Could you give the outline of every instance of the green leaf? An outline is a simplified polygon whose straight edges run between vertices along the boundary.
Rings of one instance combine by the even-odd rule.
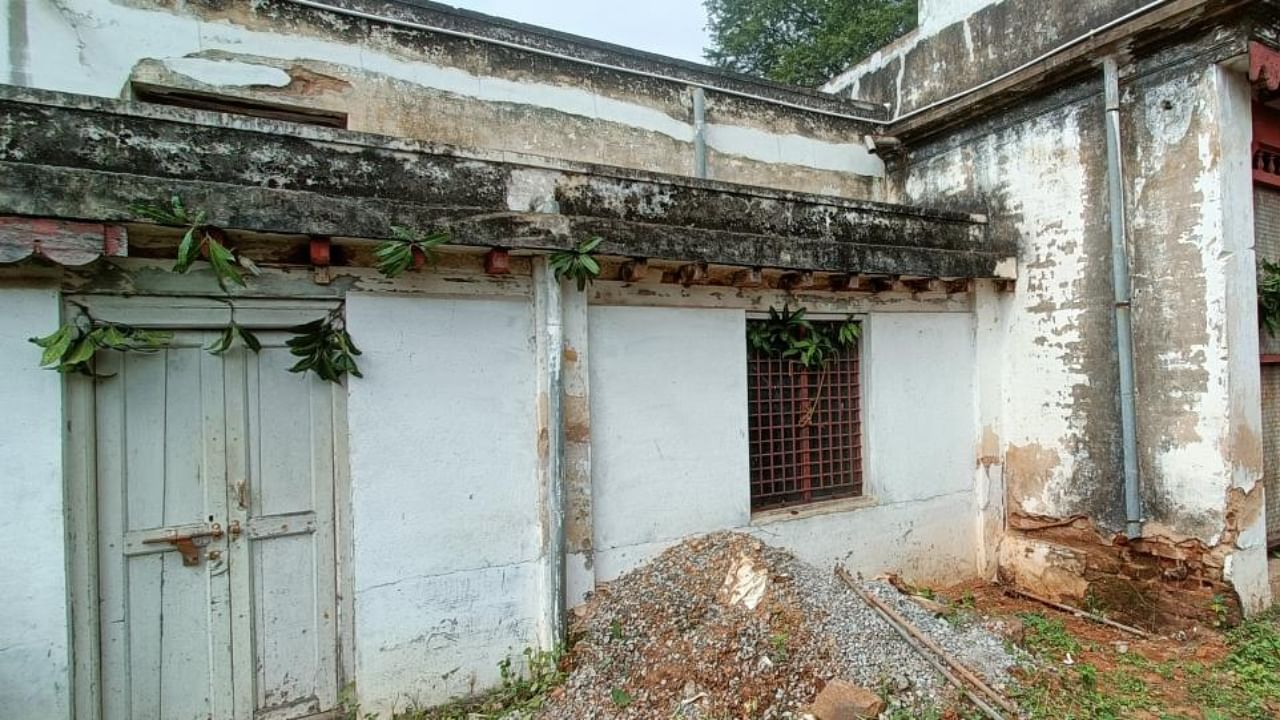
[[[577,249],[580,254],[590,253],[595,251],[603,241],[603,237],[595,236],[579,245],[578,249]]]
[[[49,366],[57,364],[76,338],[77,330],[73,324],[63,324],[58,330],[51,334],[42,338],[30,338],[31,342],[44,349],[40,362],[40,366]]]
[[[241,272],[232,264],[235,260],[234,254],[219,242],[211,237],[206,237],[206,243],[209,253],[209,260],[221,285],[231,283],[242,286],[246,284]]]
[[[243,327],[237,325],[235,328],[245,346],[254,353],[260,352],[262,346],[260,341],[254,333]]]
[[[188,228],[179,245],[177,252],[177,258],[173,270],[179,273],[183,273],[187,272],[198,255],[199,245],[196,240],[198,232],[198,228],[194,226]]]
[[[204,348],[213,355],[220,355],[229,350],[234,340],[234,331],[233,326],[229,326],[225,327],[217,339]]]
[[[398,239],[384,241],[375,251],[376,265],[379,272],[390,278],[394,278],[402,274],[412,266],[413,260],[413,246],[411,242]]]
[[[62,366],[74,366],[86,362],[92,358],[96,350],[96,346],[93,340],[90,336],[85,336],[78,340],[69,353],[63,356]]]
[[[285,341],[291,353],[300,359],[290,368],[290,372],[300,372],[311,371],[324,380],[337,383],[347,374],[362,377],[353,355],[361,353],[346,330],[340,314],[336,310],[324,318],[294,328],[295,337]]]

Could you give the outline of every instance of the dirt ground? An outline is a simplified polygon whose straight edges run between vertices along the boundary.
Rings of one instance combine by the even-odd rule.
[[[1030,656],[1017,672],[1019,681],[1009,694],[1026,717],[1059,720],[1106,720],[1111,718],[1141,720],[1263,720],[1280,718],[1280,621],[1274,613],[1236,628],[1199,627],[1165,636],[1141,637],[1004,592],[1000,587],[984,583],[973,583],[929,594],[945,605],[965,607],[961,612],[984,618],[1019,618],[1022,622],[1021,637],[1011,640]],[[973,713],[960,706],[947,709],[943,717],[975,717]],[[1271,563],[1273,581],[1280,578],[1280,560]]]

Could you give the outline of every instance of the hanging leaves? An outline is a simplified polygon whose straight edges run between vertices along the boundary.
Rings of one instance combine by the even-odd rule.
[[[187,273],[195,261],[205,253],[220,285],[225,289],[230,284],[246,286],[244,272],[257,276],[260,270],[250,258],[226,247],[216,236],[214,229],[206,224],[206,214],[204,210],[192,211],[186,207],[179,196],[173,195],[167,204],[135,203],[130,206],[131,213],[151,220],[159,224],[187,228],[177,249],[177,257],[173,270],[179,273]]]
[[[783,309],[770,308],[768,320],[753,321],[748,324],[747,340],[749,349],[754,352],[797,361],[811,369],[822,367],[828,359],[839,351],[854,347],[861,334],[861,323],[850,316],[842,323],[819,322],[815,323],[806,318],[806,309],[799,308],[792,312],[785,304]]]
[[[601,268],[598,262],[592,254],[603,241],[603,238],[596,236],[582,242],[572,249],[553,252],[548,259],[548,263],[558,281],[567,278],[574,280],[578,290],[582,291],[599,276]]]
[[[233,347],[238,338],[246,348],[255,353],[261,350],[261,343],[254,333],[237,324],[233,320],[222,332],[217,339],[204,348],[215,356],[223,354]]]
[[[337,308],[325,317],[290,329],[295,336],[286,342],[292,354],[300,358],[289,370],[296,373],[310,371],[314,372],[321,378],[332,383],[340,383],[345,375],[350,374],[356,377],[363,377],[354,358],[361,353],[346,330],[341,308]]]
[[[76,372],[90,376],[96,376],[92,364],[96,351],[106,349],[127,352],[154,352],[167,347],[172,341],[174,333],[141,329],[126,325],[92,320],[85,315],[74,321],[64,323],[53,334],[28,340],[43,349],[40,365],[64,373]]]
[[[1275,337],[1280,330],[1280,263],[1267,260],[1262,260],[1259,270],[1258,285],[1258,313],[1260,322],[1269,335]]]
[[[413,266],[415,251],[420,252],[427,261],[434,265],[438,260],[437,248],[449,240],[448,234],[442,230],[425,234],[408,228],[396,226],[392,228],[393,237],[383,242],[375,249],[376,267],[384,275],[389,278],[394,278],[402,274]]]

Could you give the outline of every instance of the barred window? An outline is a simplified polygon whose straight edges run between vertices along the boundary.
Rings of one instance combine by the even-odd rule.
[[[751,507],[755,511],[863,495],[861,427],[860,341],[827,357],[821,367],[810,368],[800,362],[757,351],[748,351],[749,430]]]

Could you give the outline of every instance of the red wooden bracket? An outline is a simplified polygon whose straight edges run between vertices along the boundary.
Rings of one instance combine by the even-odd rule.
[[[85,265],[103,256],[126,256],[128,252],[127,232],[123,226],[73,222],[53,219],[12,216],[0,216],[0,264],[19,262],[33,256],[39,256],[61,265],[74,266]]]
[[[648,270],[648,262],[646,258],[633,258],[622,263],[619,272],[619,280],[628,283],[635,283],[642,282],[646,277]]]
[[[484,260],[484,266],[486,274],[493,275],[506,275],[511,273],[510,255],[508,250],[501,248],[492,248],[486,254]]]
[[[1280,364],[1280,354],[1260,354],[1260,364],[1265,365],[1269,365]]]
[[[1259,42],[1255,41],[1249,44],[1249,80],[1256,87],[1271,92],[1280,91],[1280,52]]]
[[[318,236],[312,236],[309,241],[309,257],[311,265],[315,267],[329,267],[331,260],[331,241],[328,237]]]

